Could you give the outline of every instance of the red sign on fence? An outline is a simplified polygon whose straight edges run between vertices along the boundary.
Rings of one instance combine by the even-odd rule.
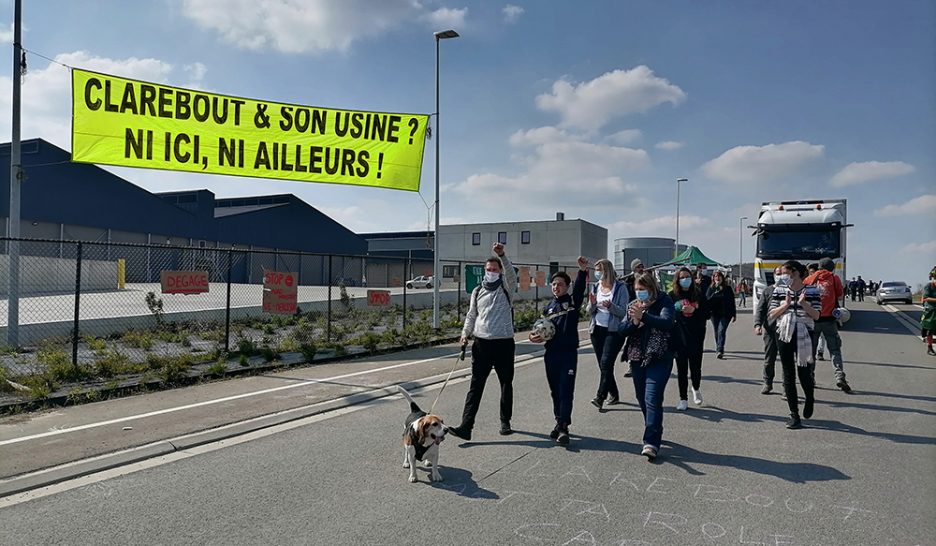
[[[209,289],[208,271],[161,271],[161,292],[164,294],[190,294],[207,293]]]
[[[367,300],[369,306],[389,306],[391,303],[391,292],[387,290],[367,290]]]
[[[264,312],[279,314],[295,314],[297,309],[298,279],[297,273],[291,272],[264,271],[263,298],[262,303]]]

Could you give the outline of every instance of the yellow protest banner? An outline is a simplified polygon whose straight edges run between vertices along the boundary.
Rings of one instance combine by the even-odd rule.
[[[418,191],[428,119],[428,115],[340,110],[254,100],[168,86],[73,69],[72,161],[76,162],[325,183],[346,184]]]

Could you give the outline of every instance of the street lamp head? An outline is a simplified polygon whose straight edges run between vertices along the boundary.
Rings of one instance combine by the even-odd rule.
[[[684,182],[688,182],[688,178],[677,178],[676,181],[677,183]]]
[[[434,33],[434,35],[437,40],[455,38],[459,37],[459,34],[454,30],[448,29],[450,30],[439,31]]]

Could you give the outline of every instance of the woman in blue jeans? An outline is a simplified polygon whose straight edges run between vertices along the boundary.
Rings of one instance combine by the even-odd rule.
[[[729,322],[735,322],[737,316],[734,291],[725,281],[724,274],[716,269],[712,276],[712,283],[707,292],[706,297],[708,301],[715,337],[717,358],[724,359],[725,341]]]
[[[665,388],[673,367],[674,354],[670,344],[670,338],[674,325],[674,305],[670,297],[662,291],[651,273],[643,273],[635,279],[636,298],[628,308],[627,316],[620,325],[619,333],[626,338],[624,352],[631,365],[636,397],[645,419],[642,454],[652,461],[657,455],[662,444],[663,422],[663,403]]]
[[[589,327],[590,338],[598,363],[600,377],[596,395],[590,402],[601,411],[606,398],[609,406],[620,402],[620,393],[614,377],[614,368],[617,357],[624,343],[624,338],[617,333],[621,320],[626,317],[628,303],[630,299],[626,282],[617,279],[612,263],[605,258],[595,263],[595,278],[597,282],[591,291],[589,298],[588,312],[591,317]]]

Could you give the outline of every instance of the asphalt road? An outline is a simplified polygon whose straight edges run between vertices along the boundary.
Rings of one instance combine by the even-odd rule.
[[[852,321],[843,333],[847,375],[855,391],[850,396],[834,388],[830,363],[819,362],[816,412],[801,431],[785,430],[786,405],[778,395],[760,395],[760,340],[751,334],[749,313],[730,328],[726,361],[706,354],[702,387],[706,404],[677,413],[675,377],[667,388],[664,445],[660,458],[651,464],[639,455],[642,419],[632,399],[632,386],[618,375],[625,403],[600,414],[588,403],[598,379],[593,355],[581,349],[572,445],[565,449],[549,439],[551,411],[540,359],[518,367],[515,382],[514,436],[497,435],[497,383],[489,381],[473,442],[463,443],[451,436],[443,443],[440,464],[445,482],[431,484],[422,468],[416,485],[406,482],[399,437],[408,408],[400,397],[391,397],[326,414],[273,431],[171,455],[72,484],[61,484],[35,500],[0,499],[0,544],[323,544],[709,545],[746,544],[771,545],[936,545],[936,397],[933,393],[935,361],[907,326],[886,310],[868,302],[854,305]],[[435,411],[450,424],[457,424],[467,385],[464,381],[448,385]],[[415,393],[425,408],[431,405],[437,390]]]

